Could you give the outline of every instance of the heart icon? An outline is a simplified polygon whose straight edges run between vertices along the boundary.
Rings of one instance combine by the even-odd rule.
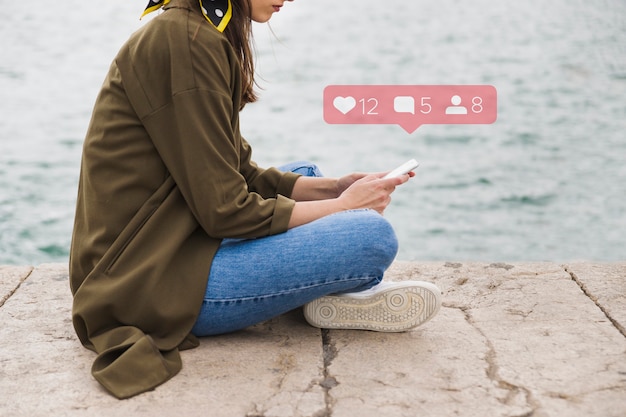
[[[345,115],[350,111],[356,106],[356,101],[354,97],[349,96],[347,97],[338,96],[333,100],[333,104],[335,108]]]

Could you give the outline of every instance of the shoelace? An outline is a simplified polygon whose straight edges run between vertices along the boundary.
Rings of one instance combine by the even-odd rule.
[[[218,31],[223,32],[232,17],[232,6],[230,0],[199,0],[203,15]],[[159,9],[168,4],[172,0],[150,0],[141,17]]]

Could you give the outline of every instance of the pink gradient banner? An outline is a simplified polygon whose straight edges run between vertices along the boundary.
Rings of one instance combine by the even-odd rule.
[[[497,91],[492,85],[329,85],[324,90],[324,120],[330,124],[397,124],[410,134],[423,124],[490,124],[495,122],[497,117]]]

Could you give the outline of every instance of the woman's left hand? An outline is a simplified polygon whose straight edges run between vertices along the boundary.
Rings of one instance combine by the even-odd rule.
[[[352,173],[337,179],[337,198],[348,188],[355,182],[360,179],[368,175],[367,173]]]
[[[336,197],[338,197],[348,188],[355,182],[364,177],[368,175],[383,175],[387,173],[373,173],[375,174],[367,173],[362,173],[358,172],[356,173],[352,173],[337,179],[337,183],[336,187],[337,189],[337,193]],[[414,177],[415,173],[412,171],[408,173],[410,177]]]

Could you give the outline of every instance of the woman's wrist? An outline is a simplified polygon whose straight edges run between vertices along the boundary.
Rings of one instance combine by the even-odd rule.
[[[335,178],[333,182],[333,189],[332,193],[334,196],[334,198],[339,198],[345,189],[341,187],[341,178]]]
[[[350,207],[347,207],[345,199],[335,198],[328,199],[313,201],[301,201],[296,203],[292,211],[291,217],[288,226],[290,228],[302,225],[316,220],[325,216],[347,210]]]
[[[295,184],[292,193],[291,198],[297,201],[311,201],[326,200],[336,198],[341,194],[340,185],[338,179],[323,177],[303,177],[298,178]]]

